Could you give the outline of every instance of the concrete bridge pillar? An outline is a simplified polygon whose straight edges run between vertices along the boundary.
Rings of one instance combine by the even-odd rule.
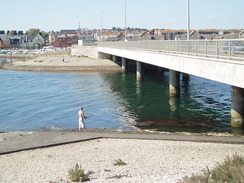
[[[189,74],[183,73],[183,80],[184,82],[188,82],[190,79],[190,78]]]
[[[172,70],[170,70],[170,84],[169,88],[170,96],[175,97],[179,96],[180,94],[180,73],[176,71]]]
[[[136,62],[137,70],[137,80],[143,80],[144,78],[144,70],[143,63],[138,61]]]
[[[123,73],[127,72],[127,62],[126,58],[122,58],[122,72],[125,72]]]
[[[117,61],[117,58],[114,54],[112,57],[112,61],[115,62]]]
[[[158,68],[159,73],[163,75],[164,77],[165,72],[165,68],[159,67]]]
[[[238,87],[232,86],[232,99],[231,116],[231,126],[234,127],[244,127],[244,89]]]

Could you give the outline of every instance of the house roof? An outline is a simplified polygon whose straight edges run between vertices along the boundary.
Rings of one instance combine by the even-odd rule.
[[[52,30],[50,33],[50,35],[56,35],[54,31]]]
[[[73,34],[77,32],[77,30],[60,30],[61,35],[62,34],[66,34],[64,33],[69,34]]]

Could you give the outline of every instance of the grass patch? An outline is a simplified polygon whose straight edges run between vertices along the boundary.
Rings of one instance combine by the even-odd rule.
[[[104,172],[111,172],[111,170],[109,169],[104,169]]]
[[[224,162],[220,163],[217,164],[213,169],[214,170],[209,170],[207,167],[202,173],[198,174],[194,174],[190,177],[185,177],[178,183],[244,183],[244,157],[241,157],[237,155],[232,156],[234,157],[227,157]]]
[[[79,164],[77,163],[74,168],[73,168],[68,171],[69,177],[70,180],[74,182],[81,182],[90,180],[87,174],[85,174],[83,168],[82,170],[81,166],[77,165]]]
[[[83,55],[81,55],[76,57],[80,58],[88,58],[90,57]]]
[[[117,160],[116,159],[113,165],[116,166],[122,166],[127,165],[125,162],[120,159]]]

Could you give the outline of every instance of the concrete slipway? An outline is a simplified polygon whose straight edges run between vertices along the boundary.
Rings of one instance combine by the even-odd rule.
[[[244,136],[210,136],[196,135],[174,134],[150,133],[125,132],[77,132],[59,131],[53,132],[35,131],[25,132],[14,132],[0,133],[0,155],[12,153],[21,151],[25,150],[29,150],[39,148],[45,148],[53,146],[62,145],[66,144],[98,139],[104,138],[125,139],[157,140],[178,141],[204,142],[221,143],[244,144]]]

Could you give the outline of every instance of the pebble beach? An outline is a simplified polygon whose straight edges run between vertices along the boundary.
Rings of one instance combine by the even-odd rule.
[[[78,163],[86,173],[93,172],[89,175],[90,181],[88,182],[97,183],[103,182],[110,183],[114,182],[121,183],[129,182],[134,183],[175,183],[185,176],[189,176],[194,173],[198,173],[207,167],[212,168],[218,163],[222,162],[228,156],[236,154],[244,156],[244,145],[211,143],[191,142],[184,142],[157,140],[120,139],[99,139],[88,141],[52,147],[25,151],[0,156],[0,182],[9,183],[34,183],[60,183],[69,181],[68,171]],[[114,163],[120,159],[127,165],[119,166],[114,166]]]

